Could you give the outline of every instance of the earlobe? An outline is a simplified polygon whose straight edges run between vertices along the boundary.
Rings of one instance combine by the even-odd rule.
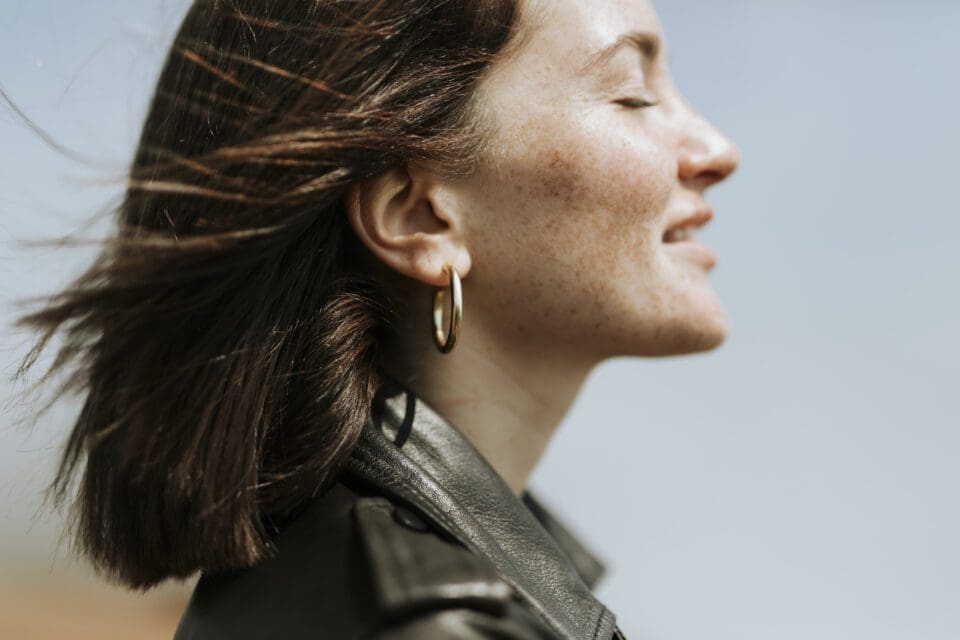
[[[436,209],[445,205],[436,196],[435,184],[419,171],[410,172],[406,166],[393,168],[369,179],[349,185],[342,198],[343,209],[351,229],[372,255],[394,270],[406,276],[433,286],[445,286],[448,281],[443,266],[451,263],[463,277],[470,268],[470,259],[460,227],[451,212]]]

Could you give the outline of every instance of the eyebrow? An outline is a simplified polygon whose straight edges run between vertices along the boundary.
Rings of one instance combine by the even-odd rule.
[[[657,34],[647,31],[630,31],[619,36],[615,42],[590,56],[577,72],[583,76],[608,61],[624,46],[629,46],[638,50],[651,61],[656,59],[661,49],[661,39]]]

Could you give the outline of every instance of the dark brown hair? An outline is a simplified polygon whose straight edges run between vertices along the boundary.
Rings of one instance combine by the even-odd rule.
[[[117,215],[116,233],[106,240],[95,263],[72,284],[17,321],[40,332],[18,375],[28,371],[53,335],[63,334],[63,343],[41,383],[57,371],[70,371],[59,391],[83,392],[84,402],[47,492],[59,508],[70,495],[74,546],[105,578],[145,590],[167,578],[246,567],[271,554],[270,538],[281,521],[334,480],[365,422],[378,380],[378,355],[400,303],[357,264],[357,245],[340,204],[346,186],[414,158],[432,161],[453,176],[469,172],[486,151],[489,125],[474,90],[491,61],[513,50],[520,15],[516,0],[196,0],[183,21],[160,76]],[[71,488],[78,468],[83,471],[75,490]]]

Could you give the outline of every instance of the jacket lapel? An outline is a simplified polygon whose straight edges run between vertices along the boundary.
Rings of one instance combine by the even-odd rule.
[[[528,494],[522,501],[459,431],[419,397],[392,378],[386,377],[375,397],[371,415],[348,464],[349,473],[416,508],[468,548],[489,560],[501,575],[562,638],[573,640],[607,640],[614,634],[615,618],[592,594],[576,569],[589,571],[589,554],[583,555],[568,543],[563,550],[530,508],[540,504]],[[560,525],[544,508],[540,514],[553,524]],[[558,529],[570,537],[566,542],[576,542],[562,527]]]

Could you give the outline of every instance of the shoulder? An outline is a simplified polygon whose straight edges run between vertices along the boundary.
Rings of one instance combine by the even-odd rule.
[[[518,599],[512,587],[499,576],[492,564],[449,538],[410,508],[392,503],[385,498],[375,497],[358,500],[356,514],[365,548],[370,560],[382,623],[370,636],[371,640],[410,640],[426,638],[472,639],[497,638],[504,640],[545,640],[552,637]]]
[[[247,569],[201,576],[183,613],[174,640],[202,640],[270,638],[317,638],[317,630],[332,622],[344,627],[361,624],[363,620],[363,606],[349,607],[351,603],[369,602],[373,597],[368,581],[360,579],[358,570],[365,562],[351,526],[352,514],[358,495],[338,483],[311,504],[283,529],[274,541],[275,549],[271,557]]]
[[[275,540],[276,551],[271,558],[245,570],[201,577],[181,620],[174,640],[199,640],[261,638],[316,638],[404,640],[408,638],[541,638],[536,619],[520,603],[512,589],[488,561],[468,550],[410,507],[376,495],[363,495],[339,483],[295,518]]]

